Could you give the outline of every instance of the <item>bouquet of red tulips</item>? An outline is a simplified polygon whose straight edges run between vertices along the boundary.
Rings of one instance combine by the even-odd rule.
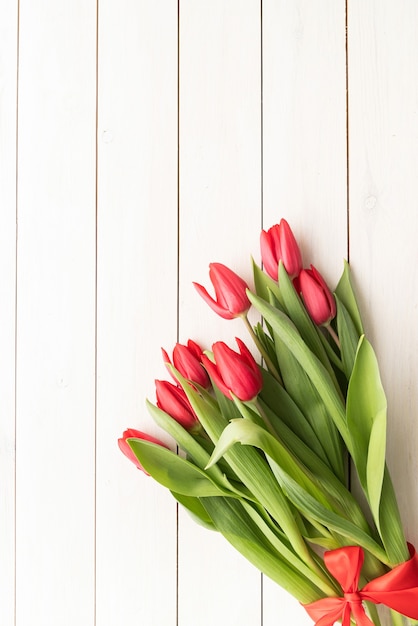
[[[286,220],[261,233],[262,269],[253,262],[254,290],[249,289],[246,282],[223,264],[210,264],[210,278],[216,295],[212,297],[203,286],[195,284],[196,289],[214,311],[226,319],[241,317],[260,355],[259,363],[241,339],[236,340],[238,351],[219,341],[207,352],[193,341],[175,346],[171,359],[165,350],[163,356],[174,382],[156,382],[156,404],[146,403],[156,423],[172,437],[183,454],[176,453],[148,434],[129,428],[118,442],[121,450],[142,470],[168,489],[199,523],[220,533],[254,565],[296,597],[318,626],[332,626],[338,619],[346,626],[352,621],[360,626],[381,625],[377,604],[385,606],[393,626],[418,619],[418,557],[404,536],[395,495],[385,460],[386,400],[374,351],[365,336],[347,265],[333,294],[316,268],[303,269],[300,249]],[[348,488],[348,474],[354,472],[364,495],[358,501]],[[263,320],[253,327],[246,316],[252,305]]]

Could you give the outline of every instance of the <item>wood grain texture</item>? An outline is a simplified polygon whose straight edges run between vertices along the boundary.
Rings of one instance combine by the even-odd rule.
[[[17,8],[14,2],[8,1],[0,5],[0,304],[0,471],[0,552],[1,556],[0,579],[0,616],[3,623],[12,624],[14,620],[15,596],[15,425],[15,296],[16,274],[16,142],[17,120],[17,39],[18,33]]]
[[[20,2],[18,191],[19,239],[18,243],[17,314],[16,564],[17,590],[16,624],[70,625],[75,623],[94,624],[94,450],[95,410],[94,402],[95,318],[95,62],[96,18],[94,6],[79,2],[31,2]]]
[[[139,2],[127,0],[120,4],[116,17],[114,3],[101,2],[99,28],[98,238],[97,443],[97,622],[103,626],[133,622],[155,626],[176,624],[176,551],[177,547],[176,504],[170,494],[134,467],[119,451],[116,441],[128,427],[150,432],[172,445],[153,423],[145,408],[145,398],[155,401],[154,379],[167,376],[159,349],[176,341],[177,323],[177,5],[171,1]]]
[[[225,263],[248,281],[251,277],[250,255],[254,250],[261,221],[260,84],[260,63],[261,55],[259,2],[252,0],[225,2],[221,0],[196,2],[189,0],[180,3],[180,209],[179,338],[183,343],[190,337],[209,349],[216,340],[223,340],[233,347],[235,335],[247,340],[247,333],[241,322],[223,320],[216,316],[199,297],[192,286],[192,280],[211,288],[208,274],[209,262]],[[226,543],[224,539],[197,526],[182,511],[179,527],[179,624],[191,626],[198,620],[201,626],[219,623],[255,626],[261,623],[261,597],[260,574]]]
[[[269,626],[311,623],[298,603],[252,567],[220,536],[198,527],[165,490],[134,468],[118,450],[117,440],[127,426],[149,431],[172,445],[147,414],[144,399],[155,400],[154,379],[168,379],[160,351],[192,338],[208,349],[218,339],[233,345],[235,335],[251,344],[240,322],[219,319],[195,293],[192,280],[210,287],[208,265],[213,261],[224,262],[252,284],[250,256],[259,261],[259,232],[286,217],[304,250],[304,266],[314,263],[333,287],[349,254],[367,333],[377,351],[389,404],[388,458],[409,540],[418,543],[417,446],[418,302],[417,241],[418,99],[418,5],[413,0],[132,0],[66,3],[62,0],[2,0],[0,14],[0,623],[6,626],[113,626],[132,622],[147,626]]]
[[[286,217],[296,232],[303,248],[305,265],[316,264],[331,283],[336,281],[342,270],[342,258],[347,254],[346,231],[346,195],[347,173],[346,150],[345,55],[345,3],[341,1],[287,3],[265,0],[263,7],[263,209],[265,229],[276,222],[282,217]]]

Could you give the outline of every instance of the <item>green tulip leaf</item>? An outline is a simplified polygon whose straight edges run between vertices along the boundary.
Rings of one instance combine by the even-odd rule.
[[[376,357],[370,343],[362,336],[359,343],[352,373],[349,383],[347,395],[347,422],[352,443],[351,447],[352,455],[361,484],[368,499],[375,522],[379,528],[379,511],[381,491],[385,469],[386,423],[386,410],[387,406],[385,394],[382,385]]]
[[[315,355],[308,348],[290,319],[281,312],[252,293],[248,293],[248,297],[255,307],[267,321],[302,367],[310,379],[330,416],[333,420],[348,448],[351,444],[346,422],[345,408],[340,393],[336,388],[327,370]]]
[[[336,318],[337,322],[338,335],[340,340],[341,350],[341,355],[345,376],[349,379],[351,375],[354,364],[358,343],[360,337],[349,313],[342,301],[336,295],[337,310],[337,314]]]
[[[283,445],[261,426],[247,419],[237,419],[231,421],[222,434],[211,457],[208,467],[215,463],[236,443],[261,449],[265,454],[278,462],[301,484],[308,488],[312,488],[315,493],[315,497],[323,499],[323,495],[322,491],[312,484],[308,476]]]
[[[280,307],[283,308],[284,304],[280,289],[278,283],[275,281],[267,274],[252,260],[253,270],[253,275],[255,288],[257,295],[267,301],[269,300],[269,292],[273,293],[278,302]]]
[[[220,411],[222,415],[225,419],[226,423],[233,419],[238,418],[240,415],[238,410],[232,399],[227,397],[215,386],[213,386],[214,392]]]
[[[183,494],[176,493],[172,491],[173,496],[187,511],[192,518],[196,522],[200,525],[210,530],[217,530],[206,510],[203,506],[199,498],[195,497],[187,496]]]
[[[309,447],[324,461],[328,464],[328,461],[321,442],[310,423],[307,419],[284,387],[278,383],[272,375],[263,369],[263,387],[259,395],[259,399],[283,422]]]
[[[249,561],[261,571],[303,603],[307,603],[319,598],[322,594],[308,576],[304,576],[297,567],[293,566],[277,552],[260,529],[256,522],[248,514],[239,501],[233,501],[227,498],[218,498],[205,498],[202,503],[213,521],[217,529],[229,542],[237,550]]]
[[[368,525],[354,499],[329,468],[312,453],[303,443],[299,442],[298,451],[304,453],[294,456],[284,444],[261,426],[248,419],[239,419],[232,421],[222,434],[214,451],[209,465],[216,462],[236,443],[258,448],[266,454],[273,472],[283,488],[282,478],[283,472],[294,480],[308,493],[325,507],[349,519],[354,520],[359,526],[368,532]],[[301,461],[306,458],[307,466]],[[311,471],[308,465],[315,470]]]
[[[255,506],[244,501],[241,501],[241,505],[250,518],[254,521],[259,529],[277,552],[292,566],[303,575],[305,576],[320,588],[322,588],[329,593],[334,593],[335,589],[324,589],[324,580],[322,576],[318,576],[318,572],[307,566],[291,548],[285,536],[278,532],[278,529],[272,523],[260,506],[257,510]]]
[[[380,520],[380,505],[383,481],[386,463],[385,462],[386,436],[386,411],[384,410],[377,413],[373,422],[370,434],[366,473],[366,478],[369,502],[371,510],[375,519]],[[380,527],[380,521],[376,523]]]
[[[312,520],[318,522],[329,530],[334,532],[344,537],[346,541],[362,547],[372,553],[378,559],[384,563],[388,563],[388,559],[382,547],[366,532],[350,521],[326,507],[313,497],[295,481],[289,476],[282,472],[282,480],[285,493],[294,505],[308,520]]]
[[[383,480],[380,504],[380,515],[379,519],[380,535],[390,562],[391,568],[397,564],[409,559],[409,554],[398,507],[395,493],[387,467],[386,466]]]
[[[347,394],[347,422],[352,440],[352,455],[359,479],[370,506],[375,523],[381,537],[390,565],[394,565],[409,558],[395,494],[385,462],[386,430],[386,398],[382,385],[376,357],[371,345],[363,336],[360,340]]]
[[[288,315],[300,333],[307,345],[323,364],[326,368],[331,377],[335,379],[335,376],[319,334],[318,329],[311,319],[300,297],[295,290],[293,283],[290,279],[281,260],[279,266],[279,282],[281,291]]]
[[[209,467],[225,454],[231,446],[237,443],[244,445],[258,448],[264,452],[267,456],[275,461],[285,471],[289,474],[304,488],[325,505],[328,505],[328,500],[324,490],[324,486],[323,481],[320,487],[313,481],[309,473],[297,462],[283,445],[262,427],[248,419],[238,419],[231,422],[223,432],[212,455]]]
[[[197,390],[190,385],[189,381],[176,372],[176,376],[186,395],[191,405],[204,429],[214,443],[217,441],[222,431],[229,421],[223,416],[217,401],[204,389]]]
[[[158,426],[162,428],[171,436],[175,439],[180,448],[192,456],[197,465],[204,468],[207,462],[208,454],[196,441],[188,431],[179,423],[167,413],[147,400],[146,405],[149,412]]]
[[[300,553],[301,557],[309,561],[310,557],[307,547],[300,533],[290,507],[266,460],[262,458],[257,451],[248,447],[241,447],[237,448],[232,447],[225,456],[224,459],[247,490],[245,497],[257,501],[262,504],[287,535],[295,550]],[[185,392],[202,425],[212,440],[216,444],[229,422],[221,413],[218,405],[208,393],[203,390],[197,392],[188,384],[186,380],[179,376],[179,381]]]
[[[307,540],[314,545],[319,546],[327,550],[333,550],[341,547],[337,540],[332,537],[320,537],[314,536],[316,537],[307,537]]]
[[[209,460],[210,456],[209,452],[205,449],[204,444],[213,449],[213,444],[207,440],[206,441],[197,434],[193,436],[170,415],[147,400],[147,407],[156,424],[162,428],[175,439],[180,448],[192,459],[194,464],[204,470]],[[232,491],[238,495],[246,497],[248,496],[247,490],[238,482],[237,478],[229,467],[223,462],[220,467],[214,466],[207,472],[208,476],[223,489],[228,491]],[[235,406],[231,399],[230,403]]]
[[[275,334],[275,341],[278,360],[285,387],[289,394],[309,421],[324,450],[328,462],[340,479],[344,481],[345,473],[343,447],[338,431],[316,389],[308,375],[294,355],[280,337]]]
[[[276,416],[260,400],[263,411],[267,416],[279,438],[295,458],[302,462],[305,467],[310,471],[312,476],[319,480],[322,488],[326,491],[336,504],[335,509],[348,519],[349,519],[368,532],[370,532],[369,526],[357,501],[352,494],[338,478],[322,458],[317,455],[312,447],[303,441],[281,420]]]
[[[190,456],[193,461],[200,469],[204,469],[208,462],[210,455],[204,447],[198,443],[196,439],[174,419],[168,414],[157,407],[147,400],[146,405],[155,422],[175,439],[180,448]],[[232,491],[236,491],[235,487],[231,484],[219,467],[214,466],[208,473],[209,477],[222,488]],[[234,478],[231,472],[231,477]]]
[[[349,264],[345,260],[343,273],[335,290],[335,294],[342,303],[349,314],[359,337],[364,333],[363,326],[358,306],[351,282],[351,272]]]
[[[216,484],[200,469],[188,461],[182,458],[166,448],[150,442],[130,437],[127,441],[136,457],[144,469],[158,482],[171,491],[188,496],[203,497],[225,495],[232,495],[228,490],[223,489]]]
[[[266,353],[271,362],[274,366],[277,371],[279,368],[276,357],[276,352],[273,339],[266,333],[261,323],[257,323],[255,327],[254,326],[254,331],[259,341]],[[261,371],[269,371],[263,369]]]

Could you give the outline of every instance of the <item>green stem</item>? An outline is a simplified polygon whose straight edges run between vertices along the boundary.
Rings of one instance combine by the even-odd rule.
[[[246,315],[242,316],[243,321],[253,340],[255,344],[266,364],[268,368],[271,373],[282,386],[283,382],[279,372],[271,360],[268,354],[261,343],[248,319]]]
[[[324,347],[328,357],[331,362],[342,372],[344,372],[344,369],[342,361],[337,355],[334,351],[324,334],[320,330],[318,333],[321,341]]]
[[[309,567],[301,560],[299,556],[286,546],[275,533],[266,521],[253,507],[243,500],[242,505],[264,535],[281,556],[285,559],[299,572],[301,576],[305,576],[314,584],[323,591],[325,595],[333,597],[338,593],[338,589],[332,585],[332,581],[327,579],[321,570],[315,567],[315,570]]]
[[[381,623],[377,609],[375,604],[374,604],[370,602],[367,604],[369,615],[374,625],[375,626],[381,626]]]
[[[254,400],[248,403],[253,409],[262,419],[267,429],[273,437],[277,438],[277,433],[272,424],[269,418],[266,414],[263,408],[258,400],[258,396]]]
[[[341,347],[341,346],[338,335],[337,334],[334,330],[330,324],[324,327],[327,329],[330,335],[334,341],[340,351]]]
[[[269,506],[271,507],[270,513],[272,517],[278,521],[296,552],[304,563],[308,566],[318,579],[322,581],[320,588],[329,595],[334,595],[335,591],[330,588],[329,584],[329,580],[322,570],[317,564],[310,551],[298,527],[294,517],[287,508],[287,500],[279,485],[278,484],[279,492],[283,497],[282,505],[283,509],[277,515],[274,509],[275,500],[270,501],[268,505],[261,500],[256,494],[254,494],[261,504],[268,510]],[[261,419],[273,437],[277,438],[277,434],[274,429],[268,417],[257,401],[257,398],[252,401],[246,402],[242,402],[237,398],[233,396],[234,401],[244,418],[255,422],[254,416],[248,413],[248,409],[252,409]],[[288,517],[285,512],[289,513]],[[286,503],[284,507],[284,499]]]

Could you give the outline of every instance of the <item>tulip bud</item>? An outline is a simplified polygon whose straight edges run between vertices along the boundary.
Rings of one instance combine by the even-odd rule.
[[[286,220],[282,219],[279,224],[276,224],[267,231],[262,231],[260,237],[261,256],[264,268],[271,278],[278,281],[278,268],[281,259],[290,278],[293,279],[298,275],[302,268],[302,258],[300,250],[292,231]]]
[[[164,443],[148,434],[134,429],[128,429],[123,432],[123,437],[118,439],[118,444],[120,449],[126,457],[134,463],[136,467],[142,471],[149,476],[149,474],[143,467],[139,462],[128,443],[126,439],[133,438],[140,439],[154,443],[161,446],[166,447]]]
[[[246,293],[248,286],[243,279],[230,269],[221,263],[211,263],[209,266],[209,276],[214,288],[216,300],[212,298],[204,287],[196,283],[193,283],[197,291],[212,309],[219,315],[225,319],[232,319],[244,315],[249,309],[251,305]]]
[[[309,314],[316,325],[327,325],[336,316],[336,306],[334,297],[320,273],[311,264],[310,269],[305,269],[301,271],[299,278],[300,291]]]
[[[191,340],[188,339],[187,346],[179,343],[176,344],[173,351],[173,363],[171,361],[166,351],[162,348],[163,358],[165,363],[173,364],[174,366],[184,378],[196,383],[205,388],[210,387],[210,381],[208,375],[201,362],[201,356],[203,352],[199,345]]]
[[[167,381],[163,381],[155,380],[156,388],[157,406],[162,410],[168,414],[188,431],[194,430],[201,427],[197,417],[183,389]]]
[[[215,363],[214,363],[205,355],[202,356],[202,361],[213,381],[223,394],[231,399],[231,393],[243,401],[248,401],[254,399],[262,389],[262,376],[260,370],[251,353],[242,341],[238,338],[236,339],[239,349],[239,353],[234,351],[222,342],[216,342],[212,347]]]

